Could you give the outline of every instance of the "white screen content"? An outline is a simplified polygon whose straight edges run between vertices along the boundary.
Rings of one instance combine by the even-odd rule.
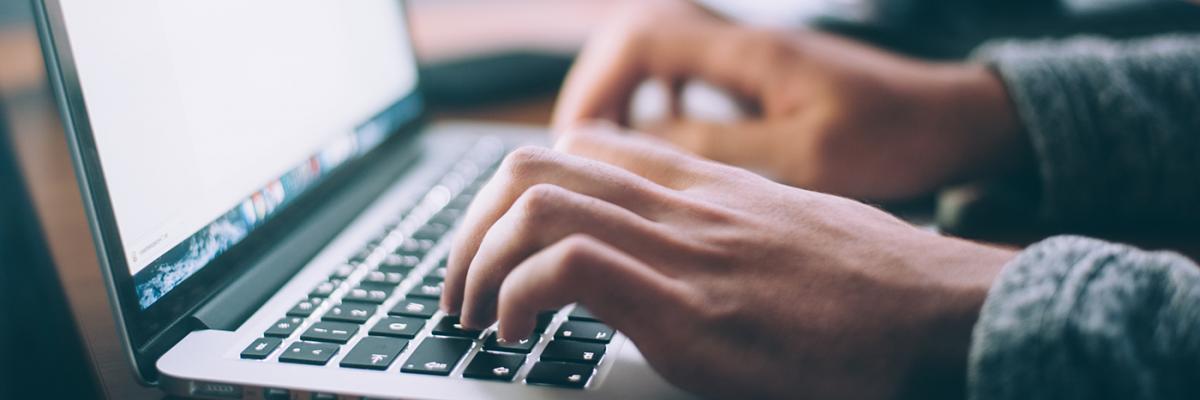
[[[159,256],[267,185],[410,93],[415,88],[416,68],[399,0],[208,0],[204,1],[88,0],[62,0],[61,7],[90,123],[131,274],[137,273]]]

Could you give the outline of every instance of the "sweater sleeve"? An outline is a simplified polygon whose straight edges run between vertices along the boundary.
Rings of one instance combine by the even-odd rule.
[[[1166,35],[1146,39],[1114,41],[1091,37],[1058,40],[994,42],[979,48],[972,57],[991,65],[1003,79],[1035,152],[1041,183],[1040,213],[1050,221],[1075,225],[1200,222],[1200,152],[1200,60],[1200,35]]]
[[[1129,247],[1080,237],[1064,236],[1051,238],[1027,248],[1003,270],[988,295],[973,334],[968,373],[968,395],[972,400],[1109,399],[1200,399],[1200,270],[1190,260],[1173,253],[1143,251]]]

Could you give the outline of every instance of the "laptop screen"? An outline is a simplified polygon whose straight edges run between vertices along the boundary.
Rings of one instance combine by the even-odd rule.
[[[61,0],[62,16],[95,144],[124,255],[141,309],[147,308],[243,239],[344,163],[368,153],[402,122],[416,117],[416,71],[401,4],[394,0],[296,0],[120,1]]]

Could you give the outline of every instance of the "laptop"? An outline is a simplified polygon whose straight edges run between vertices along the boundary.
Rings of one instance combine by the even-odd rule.
[[[633,344],[580,307],[544,311],[531,341],[497,344],[493,330],[469,331],[437,310],[450,235],[473,196],[513,146],[544,143],[546,135],[540,128],[466,123],[427,125],[404,8],[401,0],[270,0],[150,1],[36,0],[39,30],[113,309],[128,358],[141,382],[177,396],[217,399],[403,399],[687,398],[651,369]]]

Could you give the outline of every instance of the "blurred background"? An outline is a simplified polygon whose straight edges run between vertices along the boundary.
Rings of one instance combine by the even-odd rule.
[[[0,312],[0,361],[0,398],[20,398],[4,387],[11,371],[21,370],[27,376],[60,377],[64,397],[87,397],[94,391],[115,399],[161,398],[159,392],[136,385],[121,354],[58,116],[48,85],[28,0],[4,0],[0,2],[0,102],[14,140],[16,159],[0,151],[0,167],[16,160],[30,188],[40,226],[52,257],[18,266],[0,257],[0,269],[13,269],[0,275],[0,300],[6,305],[36,305],[35,312]],[[618,8],[638,0],[415,0],[409,2],[417,50],[422,63],[421,80],[435,118],[459,118],[539,124],[548,123],[555,95],[575,55],[591,31]],[[1194,31],[1200,28],[1200,7],[1189,7],[1177,0],[696,0],[715,11],[743,23],[785,29],[812,26],[852,36],[920,57],[950,59],[961,57],[980,42],[994,36],[1060,36],[1083,32],[1123,37],[1166,31]],[[13,334],[31,324],[56,327],[35,346],[12,345]],[[31,290],[13,290],[15,286],[27,285],[31,272],[18,268],[43,268],[48,274],[39,275]],[[1,213],[0,227],[13,225],[12,217]],[[58,374],[38,374],[38,368],[57,368]],[[15,361],[34,358],[43,362],[30,364]],[[65,288],[67,302],[58,294]]]

